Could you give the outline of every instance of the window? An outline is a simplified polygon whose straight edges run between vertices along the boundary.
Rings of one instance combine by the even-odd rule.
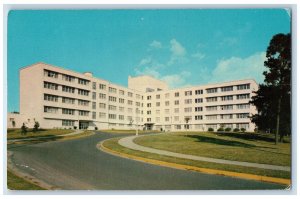
[[[189,96],[192,95],[192,91],[185,91],[185,96]]]
[[[179,108],[175,108],[174,111],[174,113],[179,113]]]
[[[92,109],[96,109],[96,102],[92,102]]]
[[[57,102],[58,100],[58,96],[46,94],[44,94],[44,100],[47,101]]]
[[[233,105],[222,105],[221,108],[221,110],[233,110]]]
[[[237,105],[237,109],[249,109],[250,108],[250,104],[237,104],[236,107]]]
[[[109,92],[114,93],[118,92],[117,91],[117,89],[112,87],[109,87]]]
[[[140,102],[136,102],[136,106],[140,106]]]
[[[237,98],[238,100],[243,99],[249,99],[250,98],[250,94],[239,94],[241,95],[237,95]]]
[[[120,103],[124,104],[125,100],[126,99],[120,98],[119,99],[119,103]]]
[[[220,115],[220,119],[233,119],[233,115],[231,114],[222,114],[224,115]]]
[[[175,100],[174,103],[175,105],[179,105],[179,100]]]
[[[89,91],[88,90],[78,89],[78,94],[81,95],[88,96],[89,95]]]
[[[169,106],[169,101],[165,101],[165,106]]]
[[[233,100],[233,96],[231,95],[227,96],[221,96],[221,101],[229,101]]]
[[[179,121],[179,116],[174,116],[174,121]]]
[[[151,107],[151,103],[147,103],[147,107]]]
[[[92,112],[92,119],[96,119],[96,112]]]
[[[217,115],[206,115],[206,119],[209,120],[217,120],[217,118],[218,120]]]
[[[94,99],[95,101],[96,97],[96,92],[93,92],[92,95],[92,99]]]
[[[198,95],[203,94],[203,90],[195,90],[195,95]]]
[[[141,97],[141,95],[137,94],[136,95],[136,99],[140,99]]]
[[[53,71],[48,70],[44,70],[44,76],[54,78],[58,78],[58,73]]]
[[[99,98],[102,99],[106,99],[106,94],[100,93],[99,94]]]
[[[196,98],[195,101],[195,103],[202,103],[203,102],[203,98]]]
[[[62,97],[62,103],[70,104],[74,104],[75,103],[75,99],[72,98]]]
[[[106,118],[106,113],[103,112],[99,112],[99,118]]]
[[[160,106],[160,102],[156,102],[156,106],[159,107]]]
[[[203,109],[202,107],[195,107],[195,112],[199,112],[204,110]]]
[[[124,115],[119,115],[119,120],[124,120]]]
[[[166,93],[165,96],[166,99],[168,99],[170,95],[169,93]]]
[[[170,109],[165,109],[165,114],[169,114],[170,113]]]
[[[160,99],[160,95],[156,95],[156,99]]]
[[[175,125],[175,129],[180,130],[181,129],[181,125]]]
[[[147,111],[147,115],[151,115],[151,111]]]
[[[217,110],[217,106],[207,106],[206,109],[206,111],[216,111]]]
[[[210,89],[206,89],[206,91],[208,94],[211,93],[217,93],[218,92],[218,88],[208,88]]]
[[[123,107],[119,107],[119,111],[122,112],[124,112],[125,108]]]
[[[217,97],[208,97],[206,98],[207,102],[216,102],[217,101]]]
[[[88,85],[89,81],[84,79],[78,78],[78,84],[84,85]]]
[[[119,90],[119,94],[121,95],[125,95],[125,91],[123,90]]]
[[[224,92],[233,91],[233,86],[229,86],[225,87],[221,87],[221,92]]]
[[[58,90],[58,84],[51,83],[49,82],[44,82],[44,88],[55,90]]]
[[[160,117],[156,117],[156,122],[160,122]]]
[[[151,118],[147,118],[147,122],[151,122]]]
[[[179,97],[179,92],[175,92],[174,96],[177,97]]]
[[[75,81],[75,77],[68,75],[63,74],[62,76],[62,80],[70,82],[74,82]]]
[[[70,120],[62,120],[62,126],[74,126],[74,121]]]
[[[133,101],[132,100],[128,100],[127,103],[129,105],[133,105]]]
[[[44,108],[44,112],[47,113],[54,113],[54,114],[58,112],[58,108],[54,107],[45,106]]]
[[[89,105],[89,101],[83,100],[78,99],[78,105],[84,106],[88,106]]]
[[[62,90],[63,92],[74,93],[75,92],[75,88],[67,86],[62,86]]]
[[[151,96],[147,96],[147,100],[151,100]]]
[[[248,129],[249,127],[249,123],[238,123],[240,124],[236,124],[236,128],[242,129],[240,128]]]
[[[96,82],[93,82],[92,88],[95,90],[96,88]]]
[[[192,107],[186,107],[188,108],[184,108],[184,112],[192,112]]]
[[[192,104],[192,99],[185,99],[185,104]]]
[[[237,85],[237,90],[243,90],[250,89],[250,84],[243,84],[241,85]]]
[[[104,103],[99,103],[99,108],[102,109],[106,109],[106,104]]]
[[[73,109],[68,109],[62,108],[62,114],[73,115],[75,114],[75,110]]]
[[[109,105],[109,108],[107,109],[114,111],[118,110],[117,109],[117,107],[113,105]]]
[[[112,96],[109,96],[109,101],[114,102],[116,102],[117,98]]]
[[[99,89],[102,90],[106,90],[106,85],[104,84],[99,84]]]
[[[133,109],[132,108],[128,108],[127,111],[128,113],[132,113],[133,111]]]
[[[160,114],[160,110],[156,110],[156,114]]]
[[[165,122],[168,122],[169,121],[169,117],[165,117]]]
[[[116,119],[116,114],[109,114],[109,119]]]
[[[238,113],[240,114],[236,114],[236,118],[240,119],[243,118],[248,118],[249,117],[249,113]]]
[[[202,120],[203,118],[203,116],[201,115],[196,115],[195,118],[195,120]]]
[[[128,97],[133,97],[133,93],[129,92],[128,93]]]

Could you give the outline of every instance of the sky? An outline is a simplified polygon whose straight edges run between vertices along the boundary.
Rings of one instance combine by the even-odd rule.
[[[95,76],[127,87],[127,76],[150,75],[164,81],[172,88],[244,79],[254,79],[259,83],[263,82],[264,77],[261,73],[266,69],[264,66],[265,52],[273,35],[280,33],[290,33],[290,12],[285,9],[193,9],[159,10],[151,10],[20,10],[10,11],[8,18],[7,54],[8,111],[19,111],[19,68],[39,62],[43,62],[79,72],[91,71]]]

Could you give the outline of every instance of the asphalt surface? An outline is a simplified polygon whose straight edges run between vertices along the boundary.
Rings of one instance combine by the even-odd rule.
[[[12,162],[17,169],[38,179],[48,184],[52,184],[55,189],[72,190],[252,190],[257,189],[261,190],[272,189],[283,189],[287,186],[282,185],[222,176],[181,170],[154,165],[123,158],[108,154],[97,149],[96,144],[100,141],[110,138],[120,136],[106,133],[97,133],[94,135],[79,139],[60,141],[52,141],[38,144],[9,146],[8,151],[13,151]]]

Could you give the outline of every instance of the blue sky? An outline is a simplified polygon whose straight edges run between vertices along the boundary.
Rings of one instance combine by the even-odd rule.
[[[127,86],[127,77],[145,74],[151,75],[167,82],[171,88],[248,78],[252,78],[259,82],[263,81],[262,73],[265,69],[263,65],[266,49],[272,36],[278,33],[290,33],[290,15],[285,9],[193,9],[191,10],[118,10],[30,11],[10,11],[8,19],[8,77],[8,111],[19,110],[19,87],[18,72],[21,67],[38,62],[44,62],[80,72],[92,71],[94,76]]]

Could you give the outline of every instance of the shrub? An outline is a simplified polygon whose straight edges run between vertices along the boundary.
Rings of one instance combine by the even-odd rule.
[[[77,128],[77,126],[72,127],[76,130]]]
[[[35,121],[34,128],[33,127],[33,132],[37,132],[39,128],[40,127],[39,122]]]
[[[245,128],[241,128],[241,131],[244,132],[247,130]]]
[[[21,128],[21,135],[26,135],[27,131],[27,127],[26,126],[24,122]]]
[[[223,129],[222,127],[217,130],[218,131],[224,131],[224,127]]]
[[[208,128],[209,133],[210,132],[213,132],[215,130],[212,128]]]
[[[95,127],[95,130],[98,130],[98,127]]]
[[[239,128],[235,128],[233,131],[235,132],[239,132],[241,130]]]
[[[231,128],[228,127],[224,130],[227,132],[231,131]]]

